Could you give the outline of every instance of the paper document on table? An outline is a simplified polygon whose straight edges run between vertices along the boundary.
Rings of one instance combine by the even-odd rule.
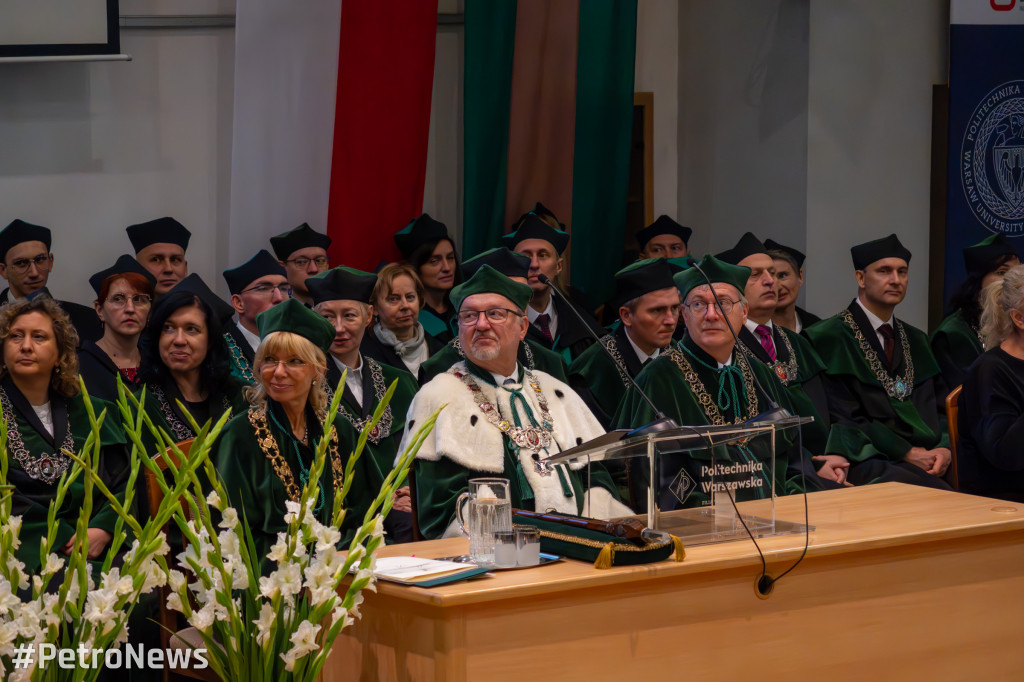
[[[411,585],[430,586],[462,579],[485,573],[488,569],[471,564],[409,556],[399,556],[395,557],[380,557],[376,559],[375,575],[380,579]]]

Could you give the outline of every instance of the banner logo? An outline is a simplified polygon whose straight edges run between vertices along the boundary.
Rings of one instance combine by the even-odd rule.
[[[994,232],[1016,235],[1024,231],[1024,81],[1016,80],[1004,83],[991,90],[977,105],[967,125],[961,150],[961,177],[966,199],[974,214],[985,227]]]

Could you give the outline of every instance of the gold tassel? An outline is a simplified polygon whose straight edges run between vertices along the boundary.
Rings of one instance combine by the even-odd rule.
[[[606,569],[612,567],[614,559],[614,542],[608,542],[602,549],[594,564],[595,568],[600,569]]]
[[[684,544],[682,540],[678,536],[670,535],[674,545],[675,549],[675,561],[680,562],[684,560],[686,554]]]

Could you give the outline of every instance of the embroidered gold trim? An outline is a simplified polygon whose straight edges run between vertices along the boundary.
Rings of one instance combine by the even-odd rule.
[[[767,363],[762,363],[770,367],[783,384],[788,386],[790,382],[796,379],[799,374],[799,367],[794,349],[790,340],[785,332],[780,330],[780,334],[790,359],[785,364],[778,360]],[[743,342],[740,346],[741,351],[749,358],[762,362],[752,350],[747,347]]]
[[[867,341],[849,310],[845,309],[839,313],[839,317],[848,325],[859,345],[862,353],[876,377],[891,398],[902,401],[909,397],[913,391],[914,379],[914,368],[907,335],[901,323],[893,316],[892,321],[894,330],[900,336],[901,344],[906,366],[904,374],[895,378],[891,377],[888,371],[883,365],[878,355]]]
[[[249,383],[254,383],[255,379],[252,368],[241,349],[236,342],[230,333],[225,332],[223,335],[227,344],[232,359],[239,371],[242,379]]]
[[[682,351],[675,347],[671,347],[664,352],[677,366],[684,376],[704,413],[713,426],[725,425],[726,421],[720,410],[705,387],[702,381],[688,361]],[[735,409],[737,415],[733,423],[740,423],[757,415],[757,399],[754,387],[753,373],[746,357],[743,353],[735,353],[733,357],[742,370],[747,400],[747,417],[740,416],[741,410]]]
[[[386,438],[390,437],[393,423],[393,412],[390,404],[388,404],[378,423],[369,433],[367,437],[370,442],[377,444]],[[371,371],[375,399],[378,404],[383,398],[386,392],[382,369],[379,363],[370,358],[364,357],[363,361],[368,363]],[[355,428],[357,432],[362,432],[366,425],[372,421],[372,415],[364,419],[354,416],[343,403],[339,403],[339,411]],[[326,385],[327,403],[332,402],[334,397],[334,387]]]
[[[599,338],[600,343],[605,347],[612,358],[621,380],[625,388],[629,388],[633,385],[631,384],[627,368],[620,352],[619,351],[617,342],[613,335],[609,334]]]
[[[541,536],[556,540],[585,546],[597,549],[603,549],[609,542],[613,542],[615,546],[615,552],[645,552],[664,548],[668,544],[672,542],[671,538],[662,543],[654,542],[650,542],[644,547],[638,547],[629,543],[621,542],[617,540],[599,541],[572,535],[559,533],[543,529],[538,529]],[[525,527],[533,528],[536,526],[526,525]]]
[[[280,453],[277,442],[267,425],[266,406],[251,406],[248,411],[248,419],[254,430],[258,444],[271,464],[278,478],[284,486],[289,499],[297,503],[301,495],[301,490],[295,481],[293,472]],[[340,494],[344,483],[344,469],[338,451],[337,429],[332,426],[328,448],[335,494]],[[326,417],[324,411],[317,410],[316,417],[322,425]]]

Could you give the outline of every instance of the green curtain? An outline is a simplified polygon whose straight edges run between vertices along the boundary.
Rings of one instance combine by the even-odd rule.
[[[463,259],[500,245],[500,237],[504,231],[510,106],[517,0],[465,0],[464,91],[464,204],[462,252]]]
[[[580,4],[572,217],[572,282],[596,303],[608,300],[614,293],[613,273],[620,268],[622,254],[620,248],[608,248],[623,243],[627,202],[629,165],[631,146],[637,13],[637,0],[585,0]]]

